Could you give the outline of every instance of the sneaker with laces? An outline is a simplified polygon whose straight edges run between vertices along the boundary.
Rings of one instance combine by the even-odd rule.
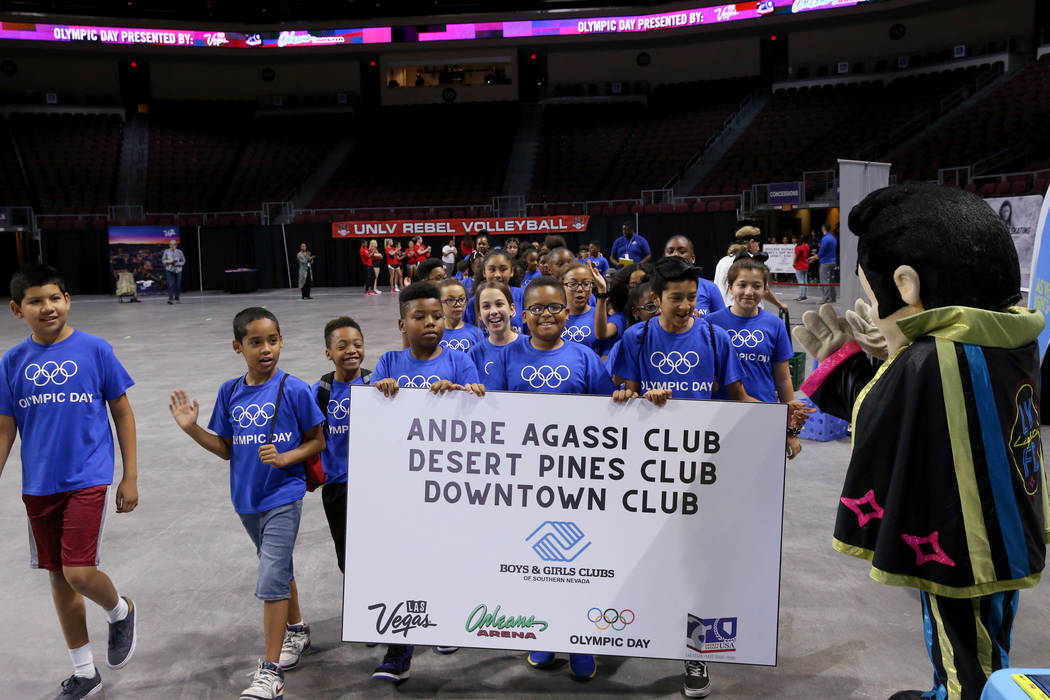
[[[282,671],[292,670],[299,665],[302,654],[310,648],[310,630],[309,625],[304,623],[299,625],[287,626],[280,654],[279,665]]]
[[[540,652],[535,651],[528,653],[527,662],[533,667],[539,669],[548,669],[554,664],[555,658],[555,654],[550,652]]]
[[[61,683],[62,692],[56,697],[56,700],[78,700],[96,695],[102,691],[102,679],[96,667],[95,673],[93,678],[85,678],[73,675]]]
[[[434,646],[434,652],[439,654],[446,655],[452,654],[456,652],[461,648],[453,646]]]
[[[119,669],[125,666],[130,660],[135,650],[136,645],[137,609],[131,599],[123,597],[129,608],[129,612],[123,620],[109,624],[107,663],[110,668]]]
[[[284,676],[279,666],[269,661],[261,660],[258,668],[252,675],[252,683],[240,694],[240,700],[275,700],[283,698],[284,682]]]
[[[706,697],[711,691],[711,686],[710,679],[708,675],[706,663],[701,661],[690,660],[685,662],[685,668],[683,678],[683,691],[686,696],[696,698]]]
[[[414,645],[389,645],[386,653],[381,663],[372,674],[373,679],[397,683],[409,679],[409,670],[414,649]]]

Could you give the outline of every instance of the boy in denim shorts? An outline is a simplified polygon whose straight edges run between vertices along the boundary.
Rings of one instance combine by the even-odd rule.
[[[33,335],[4,354],[0,367],[0,472],[9,455],[17,431],[21,433],[22,489],[30,526],[31,567],[48,570],[53,598],[75,673],[63,683],[58,699],[77,700],[102,691],[102,680],[94,664],[87,631],[84,597],[104,608],[110,621],[108,666],[119,669],[128,663],[135,649],[137,608],[128,598],[119,596],[110,578],[97,569],[108,489],[114,471],[114,451],[106,405],[114,418],[123,464],[123,477],[116,491],[117,513],[132,512],[138,503],[135,420],[125,392],[134,384],[107,342],[67,325],[70,297],[57,270],[46,265],[30,264],[18,271],[11,280],[11,309],[16,317],[27,321]]]
[[[209,452],[230,461],[230,490],[234,507],[256,547],[259,561],[256,597],[264,601],[265,658],[261,661],[250,686],[239,696],[243,700],[271,700],[283,697],[284,671],[296,667],[303,650],[309,646],[309,629],[302,620],[294,577],[292,554],[299,526],[306,483],[304,460],[324,450],[323,418],[308,384],[276,368],[283,342],[276,316],[265,309],[253,306],[238,313],[234,320],[234,351],[245,356],[247,374],[227,381],[220,388],[209,424],[210,432],[197,425],[199,406],[196,400],[190,401],[183,390],[173,392],[169,408],[179,427]]]

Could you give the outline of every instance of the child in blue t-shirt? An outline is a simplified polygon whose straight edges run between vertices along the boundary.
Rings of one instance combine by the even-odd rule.
[[[697,295],[695,307],[695,315],[702,316],[721,311],[726,308],[723,296],[716,285],[711,281],[703,277],[697,277]],[[693,243],[685,236],[677,235],[670,238],[665,246],[664,253],[665,257],[677,256],[691,264],[695,264],[695,253]]]
[[[502,249],[493,249],[485,256],[480,264],[482,280],[478,280],[479,285],[482,281],[502,282],[510,287],[514,272],[513,261]],[[514,299],[515,312],[511,320],[511,327],[516,332],[522,332],[524,325],[522,318],[522,299],[524,290],[516,287],[511,287],[512,298]],[[475,289],[471,299],[467,306],[465,317],[466,323],[477,324],[476,305],[472,300],[477,291]]]
[[[347,500],[348,446],[350,413],[350,385],[369,383],[371,372],[360,367],[365,355],[363,334],[357,322],[345,315],[329,321],[324,328],[325,356],[334,364],[334,371],[327,374],[311,387],[319,407],[325,415],[324,426],[325,447],[320,456],[325,475],[325,481],[321,493],[324,510],[336,551],[338,569],[345,573],[345,543]]]
[[[32,335],[6,352],[0,362],[0,473],[8,458],[17,433],[21,434],[22,491],[29,522],[31,567],[48,570],[53,600],[75,673],[62,683],[62,697],[86,697],[102,690],[102,679],[93,662],[82,595],[105,610],[110,624],[107,662],[112,669],[126,666],[135,650],[137,608],[129,598],[120,596],[110,578],[97,568],[108,490],[114,475],[114,452],[107,405],[113,417],[123,464],[123,476],[116,490],[116,513],[133,512],[138,502],[135,421],[126,392],[134,383],[105,340],[77,330],[67,324],[71,298],[58,271],[46,265],[30,264],[21,268],[11,279],[11,308],[15,316],[28,322]],[[15,608],[11,608],[12,619],[19,617]]]
[[[643,323],[654,317],[658,316],[661,308],[652,299],[650,282],[644,282],[630,290],[628,297],[628,304],[629,322],[632,326],[637,323]],[[621,388],[625,383],[623,378],[616,376],[612,371],[622,346],[622,337],[612,345],[604,361],[607,368],[613,376],[614,385]]]
[[[632,291],[647,280],[651,265],[647,263],[643,265],[632,264],[618,271],[610,280],[606,280],[593,265],[590,270],[595,292],[593,296],[595,300],[594,331],[597,338],[604,343],[603,349],[612,347],[621,338],[623,333],[633,322],[628,306],[628,298]]]
[[[488,386],[489,371],[495,366],[496,358],[512,343],[518,339],[519,335],[510,325],[516,310],[513,298],[512,289],[502,282],[486,281],[479,283],[474,299],[477,317],[484,325],[488,334],[486,339],[471,348],[469,355],[474,362],[478,372],[480,380]]]
[[[302,619],[294,574],[292,554],[300,522],[306,479],[303,461],[325,449],[321,414],[309,385],[277,368],[283,342],[277,317],[262,307],[250,307],[239,312],[233,320],[234,352],[243,355],[248,369],[245,375],[222,383],[206,430],[197,424],[199,409],[197,401],[190,401],[183,390],[173,392],[169,409],[181,429],[206,450],[230,462],[230,491],[234,508],[257,549],[259,564],[256,597],[264,601],[265,656],[242,697],[259,698],[280,697],[284,686],[284,671],[298,666],[302,651],[309,647],[309,629]]]
[[[464,316],[468,303],[468,296],[466,290],[460,281],[451,279],[437,283],[441,293],[441,301],[444,311],[444,322],[445,330],[439,345],[447,349],[466,353],[484,337],[478,327],[473,324],[464,321]]]
[[[398,324],[408,346],[403,350],[386,352],[381,357],[372,376],[374,386],[387,397],[395,397],[401,388],[424,388],[438,395],[457,390],[465,390],[478,396],[484,396],[485,386],[479,382],[477,369],[467,353],[447,350],[439,344],[445,331],[440,289],[429,282],[417,282],[405,288],[399,296],[400,318]],[[383,660],[373,673],[372,678],[396,683],[408,678],[415,645],[389,644]],[[446,654],[456,652],[457,647],[434,647],[438,653]]]
[[[740,258],[730,267],[728,278],[734,301],[730,308],[710,315],[707,320],[726,330],[738,355],[743,373],[743,384],[748,395],[762,402],[790,402],[795,398],[788,362],[793,355],[793,347],[784,323],[776,316],[760,307],[768,286],[770,274],[765,264],[753,258]],[[797,437],[789,438],[789,450],[796,454],[802,448]]]
[[[530,336],[522,336],[497,357],[490,378],[490,389],[543,393],[611,395],[615,388],[607,371],[596,354],[580,344],[565,341],[561,334],[569,315],[565,287],[556,277],[542,276],[535,279],[525,291],[524,300],[526,307],[525,319],[530,331]],[[593,679],[598,673],[593,654],[570,654],[570,669],[574,677],[583,680]],[[528,663],[535,668],[550,668],[556,659],[554,653],[533,651],[528,655]]]
[[[611,344],[600,340],[595,333],[595,308],[590,304],[591,292],[594,285],[590,266],[580,263],[572,263],[563,270],[561,278],[567,298],[568,312],[566,323],[561,335],[563,339],[580,344],[601,355]]]

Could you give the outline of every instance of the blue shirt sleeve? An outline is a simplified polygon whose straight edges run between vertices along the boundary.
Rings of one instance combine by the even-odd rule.
[[[373,384],[385,378],[389,378],[391,374],[389,366],[391,358],[390,359],[391,354],[397,351],[388,351],[381,356],[371,377]]]
[[[285,400],[289,402],[294,411],[301,432],[305,432],[322,423],[326,419],[317,404],[316,395],[305,382],[298,380],[293,383],[289,380],[288,384],[292,384],[290,392],[286,384],[287,393]]]
[[[620,342],[620,347],[611,369],[612,374],[622,378],[626,381],[641,382],[641,374],[638,357],[642,342],[641,335],[644,330],[644,324],[640,323],[626,330]]]
[[[715,284],[705,279],[701,278],[706,284],[704,285],[707,293],[708,301],[708,313],[715,313],[726,309],[727,308],[722,295]]]
[[[14,403],[8,378],[8,370],[6,361],[0,361],[0,415],[14,417]]]
[[[225,382],[219,389],[209,422],[208,428],[221,437],[232,438],[234,433],[233,429],[229,421],[229,404],[233,388],[236,382],[241,380],[238,379]]]
[[[134,383],[130,376],[116,357],[112,347],[109,343],[103,341],[99,350],[100,359],[102,370],[103,397],[107,402],[122,396]]]
[[[621,257],[627,240],[621,236],[614,241],[610,254],[610,260],[617,260]]]
[[[593,353],[589,352],[585,354],[587,367],[588,385],[587,391],[591,394],[611,396],[616,388],[608,371],[597,355]]]
[[[713,328],[716,347],[715,352],[719,370],[719,375],[716,379],[720,388],[724,388],[728,385],[743,379],[743,373],[737,353],[733,347],[727,332],[716,324]]]
[[[642,257],[651,255],[650,247],[647,241],[643,236],[637,235],[636,238],[638,242],[639,247],[642,249],[643,253]]]
[[[778,317],[775,322],[777,327],[772,356],[772,362],[781,362],[790,360],[794,354],[793,346],[785,325]]]

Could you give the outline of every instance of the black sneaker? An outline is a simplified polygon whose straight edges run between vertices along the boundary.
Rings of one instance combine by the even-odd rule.
[[[414,645],[390,645],[381,663],[372,674],[373,679],[397,683],[409,679],[409,670],[414,649]]]
[[[74,675],[62,682],[61,686],[62,690],[55,700],[77,700],[96,695],[102,691],[102,679],[96,667],[94,677],[89,679]]]
[[[136,642],[136,630],[137,608],[129,598],[123,597],[130,609],[124,620],[109,624],[108,652],[107,663],[110,668],[119,669],[125,666],[130,660],[135,650]]]
[[[685,669],[683,677],[683,692],[688,697],[699,698],[706,697],[711,691],[711,685],[705,661],[685,661]]]

